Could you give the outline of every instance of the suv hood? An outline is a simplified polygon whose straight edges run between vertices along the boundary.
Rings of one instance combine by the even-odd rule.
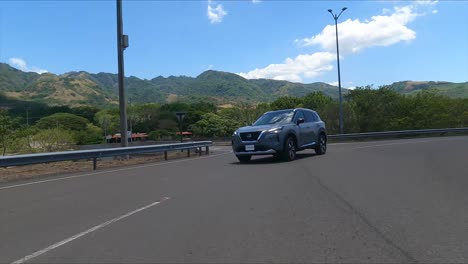
[[[284,123],[283,125],[279,125],[273,124],[275,125],[270,125],[252,126],[248,126],[242,127],[237,130],[238,133],[251,132],[262,131],[271,129],[284,126]]]

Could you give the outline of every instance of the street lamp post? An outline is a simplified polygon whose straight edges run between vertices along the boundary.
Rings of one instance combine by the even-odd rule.
[[[343,117],[342,96],[341,82],[340,69],[339,51],[338,36],[338,28],[337,23],[338,19],[343,12],[348,8],[344,7],[338,15],[333,13],[332,9],[328,9],[328,13],[329,11],[333,17],[335,22],[336,36],[336,40],[337,60],[338,76],[339,96],[339,120],[340,134],[343,134]]]
[[[185,115],[187,114],[184,112],[176,112],[176,116],[178,120],[179,124],[179,128],[180,138],[181,144],[183,141],[182,125]]]
[[[129,126],[129,133],[130,139],[129,139],[132,144],[133,142],[133,126],[132,126],[134,114],[133,111],[130,99],[129,98],[128,103],[129,109],[127,109],[129,113],[128,114],[129,120],[128,118]]]
[[[126,98],[126,94],[124,88],[124,51],[128,46],[128,36],[123,34],[122,9],[122,0],[116,0],[117,10],[117,37],[118,59],[118,74],[119,96],[120,120],[120,127],[121,141],[122,147],[128,147],[127,123],[127,119],[126,104],[127,106]]]

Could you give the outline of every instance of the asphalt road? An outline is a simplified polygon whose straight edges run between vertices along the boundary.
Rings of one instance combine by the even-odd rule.
[[[301,153],[295,161],[286,163],[263,157],[256,158],[249,164],[240,164],[228,149],[217,149],[213,155],[196,158],[107,171],[0,185],[0,263],[22,262],[39,263],[113,263],[117,262],[174,263],[188,262],[205,263],[325,262],[374,263],[468,263],[468,137],[449,137],[339,144],[330,145],[326,156],[317,156],[311,151]]]

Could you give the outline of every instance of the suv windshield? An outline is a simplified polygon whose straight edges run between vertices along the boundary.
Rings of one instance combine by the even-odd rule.
[[[294,110],[284,110],[280,111],[270,112],[263,115],[252,125],[256,126],[260,125],[279,124],[283,124],[291,122],[294,114]]]

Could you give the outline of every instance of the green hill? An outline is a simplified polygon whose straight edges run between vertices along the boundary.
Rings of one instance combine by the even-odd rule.
[[[337,87],[322,83],[305,84],[263,79],[255,80],[249,80],[232,73],[209,70],[204,72],[195,78],[184,76],[157,77],[151,80],[141,79],[134,76],[126,77],[125,82],[128,98],[131,103],[140,103],[155,102],[162,103],[177,100],[181,101],[198,99],[211,100],[218,103],[233,103],[242,101],[251,103],[268,102],[285,95],[296,96],[302,96],[314,91],[321,91],[337,99],[338,93]],[[84,71],[70,72],[60,75],[48,73],[42,74],[23,72],[0,62],[0,93],[12,98],[23,100],[30,100],[55,105],[81,106],[86,105],[110,105],[118,103],[118,74],[104,73],[92,74]]]
[[[256,79],[248,80],[236,74],[225,72],[209,70],[202,73],[198,77],[176,76],[163,77],[159,76],[150,80],[138,78],[134,76],[126,77],[125,82],[128,98],[131,103],[141,103],[154,102],[161,103],[175,101],[208,100],[221,104],[240,102],[256,103],[261,102],[270,102],[281,96],[292,96],[301,97],[315,91],[321,91],[325,94],[334,98],[338,97],[338,87],[320,82],[307,84],[265,79]],[[7,97],[21,100],[32,101],[54,105],[82,106],[87,105],[101,106],[118,104],[118,74],[104,73],[92,74],[84,71],[70,72],[60,75],[50,73],[40,74],[22,71],[0,62],[0,93]],[[468,82],[460,83],[425,81],[418,82],[412,81],[401,81],[388,86],[402,94],[412,95],[424,90],[430,90],[452,98],[468,98]],[[344,89],[344,94],[348,91]]]
[[[338,87],[327,84],[326,83],[318,82],[310,84],[295,83],[286,81],[279,81],[267,79],[255,79],[250,81],[262,87],[267,93],[272,94],[276,98],[282,96],[292,96],[301,97],[315,91],[321,91],[325,94],[334,98],[338,98]],[[347,89],[343,88],[343,92],[346,93]]]
[[[460,83],[456,83],[437,81],[439,82],[431,81],[402,81],[400,82],[396,82],[390,85],[391,88],[400,93],[404,94],[413,95],[423,90],[427,90],[434,91],[439,94],[453,98],[468,98],[468,82]]]

